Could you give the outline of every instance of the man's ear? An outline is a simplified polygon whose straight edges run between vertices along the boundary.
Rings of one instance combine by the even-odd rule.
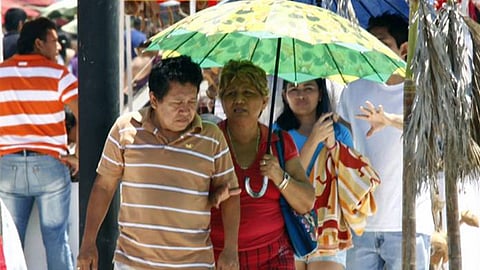
[[[400,53],[400,57],[404,60],[406,61],[408,52],[408,42],[405,42],[401,44],[399,49]]]
[[[149,95],[150,103],[153,109],[156,109],[157,105],[157,99],[156,99],[154,94],[151,90],[149,93]]]
[[[39,52],[41,47],[42,47],[43,43],[42,45],[42,40],[40,38],[36,38],[34,42],[34,48],[33,48],[35,52]]]

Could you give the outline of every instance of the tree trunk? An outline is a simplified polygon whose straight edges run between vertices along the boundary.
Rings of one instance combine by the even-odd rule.
[[[448,167],[447,166],[445,174],[445,184],[446,202],[447,222],[448,240],[449,262],[449,269],[454,270],[461,270],[462,268],[461,246],[460,239],[460,232],[458,204],[458,197],[457,180],[454,173],[448,170],[454,169],[456,168]]]
[[[402,266],[402,270],[416,270],[416,236],[415,238],[416,230],[416,200],[417,180],[415,176],[412,172],[411,161],[408,155],[404,154],[403,167],[403,182],[402,180],[403,190],[402,217]],[[404,86],[404,129],[408,126],[408,122],[411,111],[412,102],[415,95],[415,87],[414,82],[410,79],[406,79]],[[404,149],[404,153],[408,153],[407,149],[412,146],[410,142],[404,139],[403,147]]]

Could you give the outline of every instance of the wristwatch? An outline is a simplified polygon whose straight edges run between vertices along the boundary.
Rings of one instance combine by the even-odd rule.
[[[291,176],[285,171],[284,170],[283,178],[282,182],[278,185],[279,190],[281,191],[285,190],[291,179]]]

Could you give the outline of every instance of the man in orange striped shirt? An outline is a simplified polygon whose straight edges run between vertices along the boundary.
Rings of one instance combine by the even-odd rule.
[[[239,187],[227,143],[222,133],[214,123],[204,122],[196,112],[198,89],[203,77],[199,65],[191,61],[190,57],[183,56],[164,60],[152,69],[149,79],[151,105],[145,109],[118,117],[109,134],[97,170],[97,176],[90,197],[87,210],[85,230],[78,258],[78,269],[83,270],[97,269],[98,253],[95,243],[98,231],[115,192],[120,182],[121,200],[118,220],[120,233],[115,253],[115,269],[121,270],[134,269],[215,269],[213,248],[210,238],[210,209],[221,202],[221,208],[225,233],[224,248],[218,261],[217,269],[238,270],[238,249],[237,245],[240,214],[239,196],[240,190],[228,191]],[[220,198],[211,200],[212,189]]]
[[[0,64],[0,196],[11,213],[18,230],[21,241],[24,243],[26,230],[33,203],[37,202],[43,241],[46,251],[48,270],[73,269],[72,253],[68,244],[68,224],[71,186],[69,169],[61,157],[67,155],[67,136],[65,128],[65,119],[64,106],[67,105],[78,120],[78,106],[77,102],[78,86],[76,78],[64,67],[55,62],[60,48],[55,23],[45,18],[39,18],[24,24],[18,40],[17,54]],[[70,158],[68,162],[70,164],[74,159]]]

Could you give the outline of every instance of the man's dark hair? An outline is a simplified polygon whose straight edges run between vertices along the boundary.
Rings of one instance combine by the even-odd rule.
[[[44,17],[40,17],[36,19],[25,23],[21,30],[19,38],[17,44],[17,50],[19,54],[29,54],[33,52],[34,48],[35,40],[38,38],[46,42],[46,37],[49,30],[56,30],[56,26],[54,22]]]
[[[403,43],[408,41],[408,22],[401,16],[397,14],[385,13],[376,17],[370,17],[367,30],[369,31],[375,27],[383,27],[387,28],[388,33],[396,40],[397,47],[399,48]]]
[[[279,127],[283,130],[290,131],[288,130],[296,129],[300,128],[300,122],[297,118],[284,97],[282,97],[283,104],[284,108],[282,113],[279,116],[276,122]],[[316,107],[316,120],[323,114],[331,111],[330,99],[328,93],[325,79],[319,78],[315,80],[319,90],[320,99]],[[287,82],[284,85],[284,91],[286,90],[286,86]]]
[[[136,17],[134,17],[133,20],[133,27],[138,30],[140,30],[142,22],[142,20],[140,18]]]
[[[11,8],[6,11],[5,16],[5,28],[7,32],[16,31],[18,30],[18,25],[19,27],[20,22],[24,22],[27,18],[27,14],[26,13],[23,9],[19,8]]]
[[[200,66],[196,63],[193,62],[189,56],[181,56],[164,59],[153,67],[149,77],[149,87],[151,92],[153,92],[156,97],[160,102],[170,89],[170,82],[174,81],[183,84],[190,83],[197,87],[197,93],[203,78],[202,72]]]

